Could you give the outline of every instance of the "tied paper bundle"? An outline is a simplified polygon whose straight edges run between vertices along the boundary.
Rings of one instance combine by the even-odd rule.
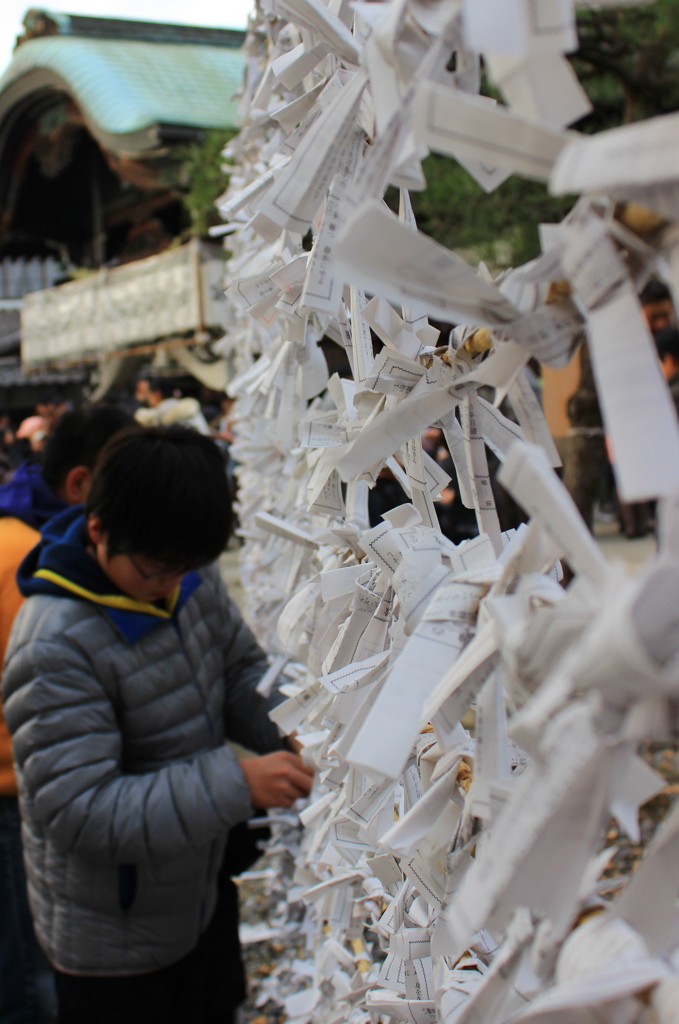
[[[393,0],[386,2],[271,0],[260,5],[245,42],[244,128],[226,149],[235,169],[220,206],[229,234],[228,290],[238,323],[223,345],[241,371],[235,381],[243,579],[250,623],[275,658],[261,690],[285,671],[284,698],[272,716],[286,733],[296,728],[317,774],[288,900],[304,902],[309,985],[284,1001],[289,1018],[321,1024],[386,1020],[451,1024],[501,1024],[532,1019],[559,1024],[676,1024],[679,1001],[679,810],[671,811],[632,880],[618,890],[600,881],[611,854],[602,851],[609,815],[637,842],[638,808],[664,785],[636,754],[643,740],[667,740],[679,728],[679,427],[636,296],[652,273],[679,285],[674,115],[585,139],[565,127],[586,113],[588,103],[564,55],[577,47],[571,0]],[[552,367],[566,366],[586,332],[622,499],[661,498],[659,557],[633,580],[603,557],[554,471],[560,462],[524,368],[531,356]],[[584,193],[563,224],[542,226],[542,256],[495,279],[417,231],[408,192],[426,187],[420,161],[430,149],[456,159],[489,192],[513,173],[549,181],[553,191]],[[464,504],[475,511],[480,536],[456,545],[441,534],[433,503],[450,479],[422,448],[421,432],[432,425],[444,431]],[[502,533],[490,486],[487,448],[503,463],[498,479],[530,517],[527,525]],[[367,493],[387,465],[410,499],[370,528]],[[329,376],[320,339],[344,348],[353,376]],[[481,56],[504,105],[479,95]],[[381,202],[388,184],[401,189],[398,216]],[[567,591],[560,584],[562,558],[574,574]],[[442,337],[427,317],[458,325]],[[471,705],[475,711],[474,736],[461,724]],[[498,408],[507,399],[515,421]]]

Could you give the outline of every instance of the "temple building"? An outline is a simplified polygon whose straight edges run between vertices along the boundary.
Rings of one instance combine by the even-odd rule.
[[[216,265],[196,295],[190,294],[207,262],[214,262],[218,253],[194,242],[182,247],[189,237],[190,220],[185,206],[187,145],[202,141],[207,130],[236,128],[238,100],[235,96],[243,78],[242,31],[91,17],[33,9],[28,12],[11,61],[0,79],[0,399],[11,384],[13,405],[22,401],[16,390],[34,384],[18,367],[19,336],[32,333],[29,321],[27,293],[48,289],[59,295],[41,299],[40,316],[48,333],[69,329],[69,318],[87,305],[100,321],[107,304],[106,289],[124,271],[116,286],[119,304],[129,295],[139,315],[129,318],[128,333],[109,345],[118,348],[157,341],[147,305],[162,278],[174,283],[183,276],[185,297],[195,307],[188,318],[203,335],[211,314]],[[22,352],[23,371],[50,369],[82,379],[88,368],[79,359],[92,360],[96,355],[72,329],[69,337],[51,338],[51,345],[29,339]],[[184,318],[167,316],[159,335],[191,333]],[[139,261],[139,274],[125,266]],[[106,347],[106,324],[102,324],[102,344]],[[173,267],[164,266],[163,252]]]

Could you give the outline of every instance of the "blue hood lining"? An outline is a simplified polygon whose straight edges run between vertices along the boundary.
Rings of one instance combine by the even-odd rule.
[[[43,529],[41,541],[26,557],[19,567],[17,581],[20,592],[26,597],[36,594],[85,600],[101,608],[129,643],[134,643],[163,622],[175,621],[177,614],[202,581],[200,574],[194,570],[185,574],[178,588],[165,604],[149,605],[130,597],[113,584],[87,549],[84,511],[82,506],[67,509],[48,522]]]

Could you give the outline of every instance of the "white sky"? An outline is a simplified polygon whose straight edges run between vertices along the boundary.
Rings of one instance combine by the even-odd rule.
[[[244,28],[250,9],[254,6],[252,0],[65,0],[61,3],[52,1],[42,3],[38,0],[0,0],[0,73],[4,70],[11,57],[16,36],[21,33],[23,16],[30,7],[53,9],[73,14],[83,14],[180,23],[221,27]]]

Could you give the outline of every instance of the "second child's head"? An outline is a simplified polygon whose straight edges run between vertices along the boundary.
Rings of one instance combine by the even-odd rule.
[[[126,594],[141,601],[154,602],[169,596],[188,570],[202,567],[215,560],[225,548],[230,531],[232,514],[229,488],[221,454],[211,439],[182,426],[144,428],[132,428],[116,436],[105,448],[95,470],[86,503],[87,529],[91,546],[103,571]]]
[[[48,438],[41,457],[41,473],[44,480],[57,496],[71,505],[81,504],[85,501],[99,454],[111,438],[119,431],[134,424],[132,417],[116,407],[100,404],[87,409],[67,411],[60,417]]]

